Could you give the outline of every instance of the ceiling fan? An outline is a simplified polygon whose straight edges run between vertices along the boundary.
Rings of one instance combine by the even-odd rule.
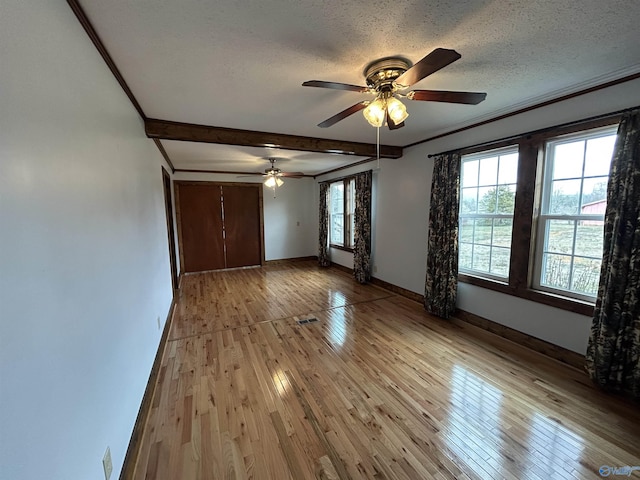
[[[326,88],[372,94],[376,96],[373,101],[364,101],[357,103],[322,122],[317,126],[327,128],[361,110],[369,123],[375,127],[380,127],[386,122],[390,131],[404,126],[404,121],[408,116],[406,108],[399,98],[405,98],[411,100],[466,104],[478,104],[486,98],[487,93],[427,90],[414,90],[404,93],[405,90],[421,80],[459,59],[461,55],[454,50],[437,48],[415,64],[402,57],[388,57],[374,61],[365,68],[364,73],[367,87],[341,83],[314,80],[303,82],[303,86]]]
[[[270,163],[270,167],[264,170],[264,174],[259,173],[255,173],[244,175],[245,176],[262,175],[264,178],[264,185],[269,188],[273,188],[274,189],[283,185],[283,181],[282,178],[295,178],[295,179],[304,177],[304,173],[300,172],[283,172],[278,168],[275,167],[276,158],[267,158]]]

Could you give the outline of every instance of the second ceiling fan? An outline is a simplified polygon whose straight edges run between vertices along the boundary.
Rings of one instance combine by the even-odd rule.
[[[407,60],[401,57],[390,57],[377,60],[368,65],[364,72],[367,86],[362,86],[317,80],[305,81],[302,86],[326,88],[372,94],[377,97],[372,101],[360,101],[317,125],[323,128],[329,127],[355,113],[362,110],[366,119],[372,126],[379,127],[386,123],[391,130],[403,127],[404,121],[408,116],[406,108],[399,98],[405,98],[411,100],[466,104],[478,104],[486,98],[486,93],[430,90],[414,90],[404,93],[405,90],[421,80],[459,59],[461,55],[454,50],[438,48],[413,65]]]

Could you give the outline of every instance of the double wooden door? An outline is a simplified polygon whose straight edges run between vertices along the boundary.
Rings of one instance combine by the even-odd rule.
[[[176,182],[177,209],[181,263],[184,272],[195,272],[255,265],[260,265],[262,261],[262,247],[261,206],[262,184],[232,184],[201,182]]]

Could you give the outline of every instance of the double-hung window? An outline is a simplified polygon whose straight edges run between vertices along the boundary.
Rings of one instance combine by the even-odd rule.
[[[503,281],[508,279],[509,273],[518,161],[518,146],[503,149],[462,156],[459,225],[459,271],[481,277]]]
[[[475,150],[461,156],[459,224],[459,277],[461,281],[587,315],[592,315],[599,283],[603,252],[603,233],[609,173],[617,135],[617,117],[612,116],[525,134],[510,139],[517,146],[481,151]]]
[[[616,128],[604,128],[551,139],[546,142],[541,207],[538,219],[538,241],[536,246],[534,288],[593,302],[597,293],[603,249],[603,234],[604,216],[607,200],[607,185],[611,159],[616,138]]]
[[[330,184],[329,193],[329,198],[330,246],[345,249],[352,249],[354,245],[354,221],[355,199],[355,179],[351,177]]]

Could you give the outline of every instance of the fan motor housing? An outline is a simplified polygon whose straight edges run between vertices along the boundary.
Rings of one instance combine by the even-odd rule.
[[[394,81],[412,66],[411,62],[401,57],[389,57],[377,60],[371,63],[365,68],[364,73],[367,85],[378,92],[384,90],[393,90],[393,85]]]

